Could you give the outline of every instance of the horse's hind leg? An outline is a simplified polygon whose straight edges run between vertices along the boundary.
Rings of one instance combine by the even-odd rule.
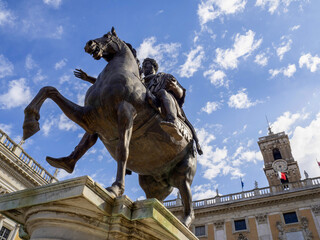
[[[159,182],[154,179],[155,178],[149,175],[139,175],[139,183],[141,187],[144,191],[146,195],[147,198],[156,198],[160,201],[162,202],[172,191],[173,189],[172,185],[171,187],[167,182]]]
[[[67,117],[79,125],[87,131],[92,132],[90,128],[90,123],[89,118],[85,115],[87,115],[87,107],[81,107],[65,98],[58,92],[58,90],[52,87],[43,87],[38,93],[29,105],[24,110],[25,115],[25,119],[23,125],[23,141],[33,135],[40,130],[38,121],[40,117],[39,111],[44,101],[48,98],[52,99],[60,108],[64,112]]]
[[[117,172],[116,179],[112,186],[107,188],[107,190],[113,192],[116,196],[120,196],[124,193],[125,185],[125,181],[126,167],[127,161],[129,154],[129,146],[131,138],[133,125],[133,121],[136,115],[136,111],[134,107],[129,103],[124,101],[120,103],[117,111],[118,121],[119,142],[116,150]]]
[[[183,222],[188,228],[194,219],[194,212],[192,202],[192,198],[191,189],[190,189],[196,169],[196,158],[195,151],[193,147],[192,143],[188,145],[189,151],[182,161],[178,163],[171,173],[169,179],[169,184],[179,189],[184,207],[184,217]]]

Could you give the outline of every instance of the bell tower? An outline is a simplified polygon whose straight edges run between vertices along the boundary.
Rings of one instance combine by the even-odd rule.
[[[258,142],[264,161],[264,171],[270,186],[280,185],[282,183],[280,179],[279,172],[284,173],[286,177],[286,182],[298,182],[301,178],[300,172],[298,164],[294,159],[292,155],[289,138],[288,139],[288,135],[283,132],[278,133],[274,134],[269,126],[268,130],[269,130],[268,136],[260,137]]]

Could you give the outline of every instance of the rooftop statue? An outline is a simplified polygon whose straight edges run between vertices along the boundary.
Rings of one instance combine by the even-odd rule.
[[[64,169],[68,172],[72,172],[76,163],[87,150],[94,145],[99,137],[111,155],[117,162],[117,172],[115,182],[107,190],[116,196],[120,196],[124,193],[125,185],[125,174],[131,171],[138,173],[140,185],[145,192],[147,198],[156,198],[161,202],[171,193],[174,187],[178,188],[184,205],[184,217],[183,222],[188,228],[194,219],[192,203],[191,186],[196,169],[196,147],[200,155],[202,152],[195,131],[187,119],[181,107],[184,100],[185,91],[172,75],[163,73],[156,74],[157,70],[151,59],[144,61],[143,70],[145,78],[141,80],[139,62],[131,45],[119,39],[113,27],[112,30],[100,38],[88,41],[85,46],[85,51],[91,55],[95,60],[105,59],[108,63],[97,78],[89,77],[83,70],[76,69],[75,76],[92,83],[86,94],[84,107],[80,106],[63,97],[56,88],[48,86],[42,88],[25,110],[25,118],[23,126],[23,140],[27,139],[40,130],[38,121],[40,117],[39,112],[44,101],[49,98],[55,102],[69,119],[81,126],[86,132],[79,144],[68,157],[58,158],[47,157],[47,161],[55,167]],[[149,61],[153,66],[147,66]]]

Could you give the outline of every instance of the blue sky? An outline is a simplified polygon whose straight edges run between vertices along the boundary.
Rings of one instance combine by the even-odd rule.
[[[22,137],[23,110],[42,86],[54,86],[67,98],[82,105],[85,93],[90,85],[73,77],[73,69],[79,68],[96,77],[107,63],[103,60],[95,61],[82,49],[88,40],[102,36],[114,26],[120,38],[132,44],[137,50],[140,61],[147,57],[155,58],[160,66],[160,71],[172,73],[188,91],[184,108],[187,115],[196,128],[205,154],[198,158],[198,167],[192,188],[194,199],[214,197],[218,187],[220,195],[241,191],[240,176],[244,182],[244,190],[253,189],[255,179],[261,188],[268,185],[263,170],[263,161],[257,144],[258,138],[267,134],[266,114],[274,132],[286,131],[289,136],[293,153],[300,166],[301,173],[306,170],[312,178],[320,175],[320,170],[316,164],[316,158],[320,158],[320,81],[319,13],[320,0],[228,0],[126,1],[98,0],[94,1],[56,0],[46,0],[12,1],[0,0],[0,128],[7,132],[18,143]],[[26,141],[23,147],[35,159],[52,173],[56,170],[45,162],[45,156],[59,157],[69,155],[85,131],[69,121],[52,101],[47,100],[41,110],[41,131]],[[61,170],[58,176],[60,180],[84,175],[88,175],[107,188],[113,182],[116,172],[116,164],[99,141],[78,163],[74,173],[70,175]],[[138,184],[137,174],[126,177],[126,194],[134,200],[143,198],[144,194]],[[175,198],[174,192],[169,198]]]

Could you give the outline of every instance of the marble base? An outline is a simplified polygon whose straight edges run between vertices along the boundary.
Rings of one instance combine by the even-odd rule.
[[[101,186],[93,181],[90,177],[85,176],[78,178],[72,179],[48,185],[7,194],[0,197],[0,212],[12,219],[25,226],[26,231],[31,240],[104,240],[123,239],[156,240],[164,239],[169,240],[198,239],[181,222],[156,199],[150,199],[134,202],[126,196],[115,198]]]

